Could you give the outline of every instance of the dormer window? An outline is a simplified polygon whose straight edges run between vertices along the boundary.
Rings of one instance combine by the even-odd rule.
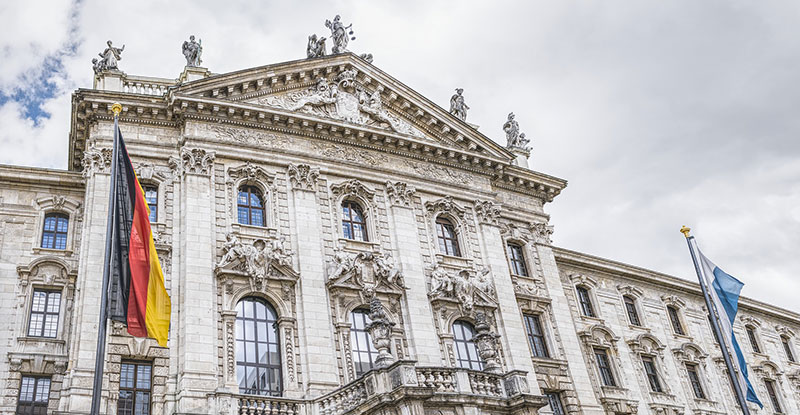
[[[66,249],[68,230],[69,216],[63,213],[48,213],[45,217],[42,236],[41,248],[62,250]]]
[[[342,229],[344,238],[359,241],[368,241],[367,224],[363,209],[361,207],[358,203],[351,201],[344,201],[342,204]]]
[[[458,235],[452,222],[445,218],[439,216],[436,220],[436,226],[438,243],[440,252],[446,255],[457,256],[461,256],[461,253],[458,241]]]

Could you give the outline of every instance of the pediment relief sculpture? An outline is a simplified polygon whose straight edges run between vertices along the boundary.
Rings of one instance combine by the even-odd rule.
[[[355,196],[363,198],[365,200],[370,201],[374,198],[375,192],[369,188],[360,181],[355,179],[351,179],[340,183],[331,185],[331,190],[334,195],[339,196]]]
[[[285,236],[269,241],[262,239],[258,239],[249,244],[244,243],[233,233],[229,233],[226,237],[226,241],[223,247],[223,255],[220,261],[216,264],[215,271],[217,275],[232,273],[241,273],[251,278],[256,286],[260,287],[266,279],[281,279],[296,280],[299,275],[292,267],[292,252],[285,247]]]
[[[425,205],[426,210],[429,214],[434,215],[441,213],[447,213],[455,217],[463,220],[465,217],[466,209],[456,203],[451,196],[446,196],[434,201],[426,202]]]
[[[584,330],[578,333],[580,339],[586,344],[590,346],[608,347],[616,350],[617,346],[617,342],[619,339],[609,327],[601,324],[595,324],[588,327]]]
[[[518,278],[512,278],[512,283],[517,296],[525,298],[544,298],[548,297],[545,286],[542,280],[537,279],[530,282],[526,279]]]
[[[313,86],[301,91],[295,91],[280,95],[275,95],[259,98],[255,103],[276,108],[307,113],[322,117],[343,121],[359,125],[383,129],[419,138],[426,138],[425,134],[406,120],[388,110],[383,102],[380,87],[370,92],[356,80],[357,71],[352,68],[342,72],[331,80],[325,77],[318,78]]]
[[[470,312],[476,305],[491,306],[496,305],[496,294],[492,282],[491,271],[487,266],[478,273],[470,269],[452,270],[444,267],[436,263],[430,273],[430,289],[428,295],[431,300],[447,300],[457,302],[463,311]]]
[[[63,286],[70,285],[74,285],[77,274],[77,270],[70,270],[60,259],[44,257],[36,260],[27,266],[20,266],[16,268],[23,286],[33,282],[41,283],[48,286],[59,285]]]
[[[176,170],[167,166],[160,166],[150,162],[141,162],[136,164],[135,169],[136,172],[141,179],[148,180],[152,180],[162,184],[170,182],[176,178]]]
[[[243,165],[236,167],[232,167],[227,169],[228,183],[232,184],[234,181],[242,179],[251,180],[264,184],[266,186],[272,187],[274,180],[274,175],[268,172],[262,167],[253,165],[249,161]]]
[[[665,347],[658,339],[651,335],[647,334],[643,334],[627,341],[627,344],[634,353],[661,355],[663,350]]]
[[[362,291],[371,294],[378,290],[387,290],[391,292],[401,292],[406,288],[402,273],[390,253],[374,252],[366,252],[352,253],[337,248],[332,261],[328,262],[328,285],[334,287],[346,287]]]

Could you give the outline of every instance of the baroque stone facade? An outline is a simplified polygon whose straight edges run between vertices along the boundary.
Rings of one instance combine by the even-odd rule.
[[[188,67],[177,81],[131,76],[119,71],[99,71],[94,88],[74,92],[67,171],[0,165],[0,304],[2,308],[0,352],[0,414],[16,413],[23,388],[48,386],[46,405],[50,413],[89,413],[99,309],[113,119],[109,103],[121,101],[120,128],[153,210],[152,225],[173,308],[169,344],[163,349],[150,339],[131,338],[117,322],[109,328],[102,413],[116,414],[124,384],[123,365],[146,365],[151,372],[148,404],[154,414],[280,414],[293,415],[392,414],[401,415],[510,414],[724,414],[737,412],[720,351],[714,341],[697,283],[552,246],[545,205],[558,195],[567,182],[527,168],[527,156],[497,144],[478,130],[350,52],[211,76],[206,68]],[[770,386],[785,413],[800,413],[800,315],[743,297],[735,328],[751,366],[751,379],[766,408],[753,413],[771,413]],[[249,323],[241,306],[249,301],[268,307],[264,326],[270,333],[269,385],[249,384],[247,349]]]

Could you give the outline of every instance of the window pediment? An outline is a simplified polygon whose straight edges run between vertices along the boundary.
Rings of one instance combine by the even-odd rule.
[[[708,356],[708,354],[704,352],[700,346],[694,343],[690,342],[685,342],[680,347],[672,349],[672,351],[676,358],[683,362],[698,363],[705,365],[705,360]]]
[[[594,347],[611,348],[616,349],[616,344],[619,339],[610,328],[602,324],[595,324],[588,327],[584,330],[578,333],[580,338],[587,346]]]
[[[652,355],[661,355],[665,345],[652,335],[645,333],[637,336],[633,339],[627,341],[627,344],[634,353]]]
[[[644,292],[637,287],[629,285],[617,285],[617,289],[621,294],[633,297],[638,299],[643,297]]]
[[[666,305],[670,305],[674,306],[679,309],[683,309],[686,305],[685,301],[679,297],[675,295],[663,295],[662,294],[661,299]]]
[[[49,286],[73,286],[77,277],[77,270],[72,270],[64,261],[57,257],[45,257],[38,258],[26,266],[18,266],[17,271],[24,286],[32,283],[37,283]]]

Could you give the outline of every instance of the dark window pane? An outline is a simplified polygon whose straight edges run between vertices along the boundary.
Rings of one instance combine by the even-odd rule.
[[[703,387],[699,377],[698,370],[697,366],[693,364],[686,364],[687,373],[692,387],[693,392],[696,398],[702,399],[706,399]]]
[[[527,268],[526,267],[524,258],[523,249],[520,245],[512,244],[508,244],[508,255],[511,266],[511,270],[514,275],[528,276]]]
[[[581,309],[583,315],[590,317],[595,317],[594,309],[593,308],[591,299],[588,291],[585,287],[579,286],[576,289]]]
[[[242,186],[239,190],[239,194],[237,200],[237,212],[238,222],[241,224],[256,226],[265,226],[265,211],[263,198],[260,190],[253,186]]]
[[[616,384],[612,369],[611,368],[610,360],[607,353],[604,349],[594,349],[596,361],[600,375],[603,385],[608,386],[616,386]]]
[[[344,201],[342,204],[342,221],[343,237],[349,239],[364,241],[368,241],[368,237],[366,219],[361,206],[354,202],[350,201]]]
[[[66,249],[66,245],[69,221],[68,216],[62,213],[50,213],[45,216],[43,227],[41,247],[51,249]]]
[[[656,392],[663,392],[658,374],[656,370],[654,360],[650,357],[643,357],[642,359],[645,371],[647,376],[651,391]]]
[[[791,362],[795,362],[795,358],[790,344],[790,339],[787,337],[781,337],[782,344],[788,360]]]
[[[437,218],[436,222],[437,236],[439,247],[441,252],[447,255],[457,256],[461,256],[457,234],[453,225],[450,221],[444,218]]]
[[[670,321],[672,325],[674,333],[681,335],[685,335],[685,332],[682,326],[678,313],[677,309],[673,306],[668,306],[667,309]]]
[[[641,326],[641,325],[635,303],[631,297],[627,296],[623,297],[626,310],[630,324],[637,326]]]
[[[774,382],[770,380],[765,380],[765,384],[775,413],[783,413],[781,404],[775,386]]]
[[[236,350],[237,380],[239,384],[241,393],[269,396],[278,396],[282,393],[280,348],[277,327],[277,315],[271,305],[259,299],[252,297],[247,297],[237,304],[236,331],[235,336]]]
[[[762,352],[761,351],[756,337],[755,330],[752,326],[746,326],[746,331],[752,348],[753,352],[758,353]]]
[[[460,368],[479,370],[483,370],[483,362],[477,352],[473,339],[475,335],[474,327],[469,322],[459,320],[453,323],[454,344],[456,349],[457,357],[457,362]]]
[[[559,393],[551,392],[547,392],[546,394],[550,408],[554,415],[565,415],[566,413],[564,409],[562,401]]]
[[[145,195],[145,200],[147,204],[150,211],[149,218],[149,222],[156,222],[157,220],[158,188],[152,185],[148,185],[143,187]]]
[[[549,353],[546,344],[546,340],[542,328],[539,316],[529,315],[524,315],[525,324],[529,342],[532,352],[535,357],[549,357]]]

